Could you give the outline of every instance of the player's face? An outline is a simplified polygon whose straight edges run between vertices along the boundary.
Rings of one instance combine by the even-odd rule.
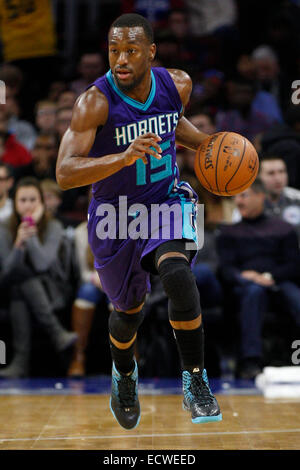
[[[262,161],[260,171],[260,177],[264,184],[267,190],[271,195],[278,196],[281,194],[284,188],[288,183],[288,177],[285,163],[281,160],[277,160],[273,159],[275,160]]]
[[[23,186],[25,187],[20,187],[17,191],[16,195],[15,202],[16,211],[20,217],[31,216],[40,204],[42,203],[40,194],[37,188],[33,186]]]
[[[109,36],[109,64],[115,80],[119,88],[125,92],[132,90],[140,84],[149,70],[155,54],[155,45],[149,42],[142,27],[118,27],[110,29]]]
[[[250,188],[239,194],[235,196],[235,202],[238,209],[240,213],[243,218],[255,218],[263,212],[264,206],[265,197],[264,193],[258,193],[254,191]]]

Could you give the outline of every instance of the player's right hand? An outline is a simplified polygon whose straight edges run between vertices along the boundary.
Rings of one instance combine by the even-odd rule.
[[[138,158],[142,158],[143,161],[146,165],[148,162],[146,154],[151,155],[158,159],[162,159],[161,154],[162,151],[158,143],[161,139],[158,135],[149,132],[142,135],[136,138],[129,146],[124,153],[124,162],[125,166],[129,166],[135,163]]]

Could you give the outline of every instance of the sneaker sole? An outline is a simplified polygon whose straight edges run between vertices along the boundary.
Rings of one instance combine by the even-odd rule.
[[[195,423],[202,423],[215,422],[222,421],[222,414],[218,414],[220,415],[212,416],[202,417],[192,418],[192,422]]]
[[[191,418],[191,421],[194,423],[202,423],[215,422],[222,421],[222,414],[220,413],[219,415],[211,416],[199,417],[195,418]],[[183,402],[182,403],[182,407],[184,411],[190,411],[189,407]]]
[[[117,422],[123,429],[131,431],[130,430],[136,429],[139,424],[141,417],[141,413],[139,416],[136,425],[131,428],[126,428],[120,424],[112,408],[111,403],[111,397],[110,400],[110,404],[109,402],[110,409],[114,417]]]

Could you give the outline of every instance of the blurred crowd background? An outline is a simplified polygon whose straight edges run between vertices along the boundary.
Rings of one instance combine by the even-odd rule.
[[[222,198],[209,193],[200,186],[193,172],[194,153],[179,147],[177,151],[182,180],[188,181],[198,193],[200,202],[205,204],[205,244],[199,253],[194,272],[201,297],[206,338],[206,365],[210,376],[255,377],[263,365],[290,365],[292,339],[300,338],[300,275],[299,270],[300,196],[300,96],[293,84],[300,76],[300,0],[0,0],[1,57],[0,78],[6,85],[6,103],[0,105],[0,337],[7,343],[8,367],[0,369],[0,377],[103,374],[110,372],[111,363],[107,332],[107,320],[111,306],[99,283],[87,242],[86,221],[90,187],[61,191],[55,180],[55,166],[60,141],[70,122],[75,101],[88,85],[108,70],[107,53],[107,35],[111,22],[122,13],[137,12],[148,18],[154,27],[157,54],[153,66],[184,69],[193,79],[193,89],[186,115],[198,129],[209,134],[225,130],[241,133],[253,143],[261,160],[259,182],[237,198]],[[141,376],[176,376],[179,372],[178,355],[167,316],[167,301],[157,277],[152,276],[152,292],[148,298],[144,323],[140,329],[137,352]],[[30,208],[34,219],[23,220]]]

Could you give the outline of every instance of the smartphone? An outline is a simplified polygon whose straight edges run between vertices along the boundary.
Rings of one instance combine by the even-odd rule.
[[[22,222],[28,222],[26,223],[30,226],[34,226],[35,224],[35,223],[34,219],[30,216],[26,216],[22,218]]]

